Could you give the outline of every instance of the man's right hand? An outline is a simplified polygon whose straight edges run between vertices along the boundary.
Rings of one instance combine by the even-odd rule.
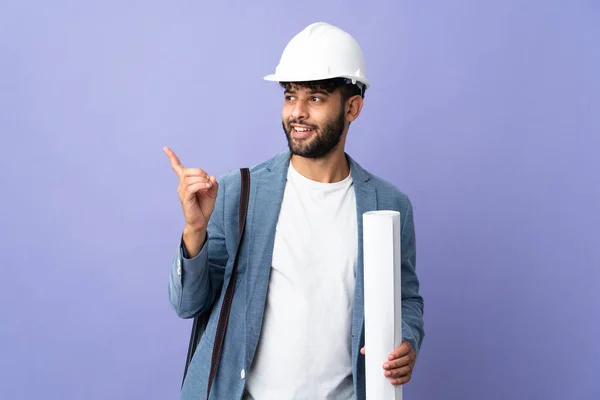
[[[204,170],[197,168],[184,168],[177,156],[170,148],[165,147],[164,151],[170,161],[172,167],[179,179],[178,192],[185,220],[185,225],[183,237],[184,242],[189,258],[193,258],[197,255],[204,244],[206,237],[206,231],[209,220],[214,208],[218,191],[218,184],[215,176],[209,176]]]

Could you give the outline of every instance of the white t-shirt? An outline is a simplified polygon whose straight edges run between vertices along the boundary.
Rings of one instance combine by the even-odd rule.
[[[329,399],[344,400],[353,398],[351,346],[351,326],[355,281],[355,269],[358,255],[356,199],[351,176],[337,183],[322,183],[310,180],[298,173],[290,163],[282,205],[276,229],[273,258],[263,324],[256,355],[247,376],[247,399],[274,400],[308,399],[313,400]]]

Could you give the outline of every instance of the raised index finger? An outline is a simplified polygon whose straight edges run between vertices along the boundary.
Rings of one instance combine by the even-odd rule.
[[[163,149],[165,153],[169,159],[172,167],[175,172],[178,176],[181,176],[184,168],[180,161],[174,152],[169,148],[165,146]]]

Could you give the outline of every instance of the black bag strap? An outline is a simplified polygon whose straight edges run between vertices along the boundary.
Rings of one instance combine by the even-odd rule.
[[[248,168],[242,168],[241,173],[242,185],[240,194],[239,217],[239,229],[237,250],[230,279],[226,291],[222,305],[218,322],[213,350],[211,364],[211,368],[207,388],[207,400],[209,397],[212,383],[217,371],[225,336],[236,284],[237,278],[237,273],[238,261],[241,245],[246,223],[246,218],[249,201],[250,179],[250,174]]]
[[[241,168],[241,184],[239,214],[238,245],[231,275],[221,309],[216,334],[211,362],[211,367],[207,389],[207,400],[210,394],[211,386],[217,371],[223,344],[236,283],[237,279],[237,271],[238,257],[245,228],[247,214],[249,201],[250,185],[250,173],[248,168]],[[184,381],[190,364],[201,337],[205,330],[210,315],[209,311],[195,317],[193,323],[188,350],[184,373]]]

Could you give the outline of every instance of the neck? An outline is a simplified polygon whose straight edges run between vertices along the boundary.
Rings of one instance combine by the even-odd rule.
[[[305,158],[297,155],[292,155],[291,162],[294,168],[303,176],[311,180],[324,183],[331,183],[338,182],[349,176],[350,168],[344,152],[343,147],[335,149],[325,157],[318,159]]]

